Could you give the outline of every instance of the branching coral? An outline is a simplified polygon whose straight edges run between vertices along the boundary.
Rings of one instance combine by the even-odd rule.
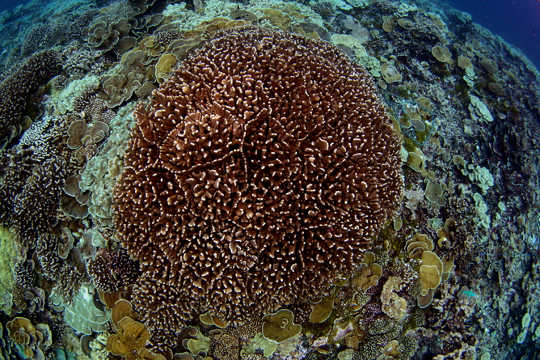
[[[0,197],[2,201],[0,208],[0,223],[14,227],[24,242],[31,243],[37,233],[46,231],[55,224],[64,173],[64,161],[61,157],[52,156],[41,163],[37,164],[32,150],[25,147],[9,150],[0,161],[3,165],[0,171]]]
[[[116,225],[123,243],[131,255],[140,261],[143,273],[134,291],[134,304],[151,329],[177,330],[197,313],[209,310],[221,318],[236,322],[261,313],[273,311],[283,304],[306,301],[326,293],[331,281],[340,273],[347,273],[396,206],[402,189],[400,143],[368,74],[330,44],[293,35],[254,28],[242,28],[221,33],[184,62],[182,67],[155,92],[149,110],[140,104],[135,113],[138,121],[126,155],[124,171],[115,189]]]
[[[36,253],[40,265],[42,274],[47,278],[56,282],[56,288],[58,293],[63,297],[65,301],[70,302],[78,291],[82,283],[86,280],[87,276],[82,264],[78,267],[60,257],[59,250],[63,241],[60,236],[48,233],[44,233],[37,237]]]
[[[124,249],[108,250],[110,249],[101,249],[96,255],[88,264],[87,269],[91,277],[93,282],[97,289],[103,292],[116,292],[124,289],[133,284],[139,275],[139,271],[137,262],[131,259]]]
[[[27,100],[28,96],[35,92],[42,85],[55,75],[59,73],[62,67],[58,55],[52,51],[42,51],[30,57],[23,63],[8,77],[0,83],[0,143],[6,144],[19,134],[22,128],[22,120],[27,104]]]

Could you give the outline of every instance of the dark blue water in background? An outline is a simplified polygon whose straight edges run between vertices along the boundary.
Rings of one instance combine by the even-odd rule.
[[[0,11],[11,9],[22,3],[24,3],[27,1],[15,0],[0,0]]]
[[[481,24],[495,34],[499,35],[509,43],[516,47],[521,49],[526,56],[540,69],[540,0],[440,0],[460,10],[471,14],[473,22]]]
[[[439,0],[467,13],[471,14],[473,21],[482,25],[503,38],[509,43],[522,50],[529,59],[540,69],[540,0]],[[22,3],[27,2],[22,0],[0,0],[0,10],[11,9]]]

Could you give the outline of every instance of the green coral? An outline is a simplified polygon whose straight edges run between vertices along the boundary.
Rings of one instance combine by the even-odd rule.
[[[104,332],[110,319],[110,314],[96,307],[94,300],[94,293],[93,288],[88,285],[83,285],[71,303],[63,303],[55,288],[50,295],[49,300],[54,307],[58,310],[63,310],[65,323],[78,332],[89,335],[93,332]]]
[[[376,57],[370,56],[365,48],[358,39],[351,35],[343,34],[335,34],[331,36],[331,41],[337,46],[344,46],[349,48],[354,51],[354,57],[355,61],[365,67],[372,76],[377,77],[381,77],[381,66],[380,62]]]
[[[0,310],[4,312],[9,316],[11,312],[12,302],[12,291],[14,286],[15,278],[13,270],[17,261],[18,253],[16,239],[16,235],[7,228],[0,225],[0,255],[1,253],[0,259]]]

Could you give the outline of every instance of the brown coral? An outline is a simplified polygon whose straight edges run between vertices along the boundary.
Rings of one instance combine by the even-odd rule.
[[[23,317],[16,317],[6,323],[6,328],[8,332],[8,336],[18,345],[20,346],[25,357],[25,358],[40,359],[45,359],[44,352],[52,345],[52,336],[51,331],[48,325],[44,323],[41,323],[34,326],[31,321]]]
[[[27,98],[33,93],[42,85],[55,75],[59,73],[62,67],[57,53],[53,51],[42,51],[31,56],[24,62],[9,76],[0,83],[0,145],[6,144],[19,134],[22,129],[22,123],[23,117],[27,104]]]
[[[101,249],[94,258],[88,262],[87,270],[96,288],[101,291],[109,293],[124,290],[135,282],[139,274],[138,263],[130,258],[124,249]]]
[[[18,146],[8,151],[0,161],[0,210],[0,223],[14,228],[27,245],[31,245],[37,234],[41,232],[45,232],[55,225],[63,178],[65,176],[64,161],[61,157],[51,155],[49,158],[37,163],[34,152],[25,146]]]
[[[149,110],[141,104],[136,111],[137,121],[124,162],[125,168],[115,190],[116,225],[124,245],[140,262],[143,273],[134,291],[134,304],[151,329],[175,330],[198,313],[209,310],[221,318],[237,322],[264,311],[269,312],[284,304],[307,301],[327,292],[325,286],[340,273],[347,273],[396,206],[402,189],[400,143],[368,74],[327,42],[309,40],[296,35],[251,28],[223,32],[183,62],[183,66],[154,93]]]

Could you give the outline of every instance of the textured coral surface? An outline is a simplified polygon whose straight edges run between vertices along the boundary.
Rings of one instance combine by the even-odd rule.
[[[143,275],[134,291],[134,303],[152,328],[177,329],[197,312],[208,309],[229,320],[236,321],[321,294],[323,284],[328,284],[340,273],[347,273],[393,210],[401,192],[400,142],[366,72],[331,45],[294,35],[251,28],[222,33],[184,62],[171,79],[155,92],[150,108],[140,105],[136,111],[137,121],[125,160],[125,168],[116,188],[116,223],[124,245],[141,263]]]

